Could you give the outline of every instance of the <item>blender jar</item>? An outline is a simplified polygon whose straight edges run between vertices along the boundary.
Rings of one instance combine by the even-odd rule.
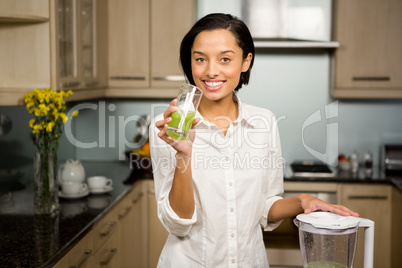
[[[352,268],[354,260],[357,241],[358,226],[368,227],[365,232],[365,268],[372,267],[373,259],[374,222],[369,220],[350,216],[347,217],[328,212],[315,212],[308,214],[299,214],[293,222],[299,227],[299,238],[301,254],[304,268]]]

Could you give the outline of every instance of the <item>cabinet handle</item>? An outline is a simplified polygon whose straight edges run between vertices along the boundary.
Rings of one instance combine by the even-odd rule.
[[[153,77],[153,80],[160,81],[172,81],[185,82],[185,80],[183,76],[177,75],[170,75],[166,76],[159,76]]]
[[[358,196],[352,195],[347,197],[349,198],[347,199],[369,199],[380,200],[384,200],[388,199],[388,196],[384,195],[386,196],[379,196],[381,195],[375,196],[377,195],[369,196],[371,195],[367,196]]]
[[[80,82],[63,82],[62,85],[62,87],[76,87],[80,85]]]
[[[118,215],[119,220],[120,219],[123,219],[129,212],[131,210],[132,206],[127,206],[124,211],[124,212]]]
[[[107,237],[112,231],[116,225],[116,222],[111,222],[108,226],[108,227],[105,231],[101,231],[100,234],[101,237]]]
[[[142,198],[143,194],[142,192],[140,193],[136,196],[136,197],[132,199],[132,203],[135,204],[136,203]]]
[[[111,76],[110,79],[115,80],[146,80],[146,78],[145,77],[133,76]]]
[[[88,259],[92,254],[92,250],[88,250],[90,249],[84,251],[84,255],[81,260],[80,260],[78,264],[74,265],[71,265],[68,267],[73,268],[80,268]]]
[[[86,82],[85,85],[87,87],[95,86],[99,84],[99,81],[93,81],[91,82]]]
[[[370,77],[371,76],[364,77],[360,77],[356,76],[351,79],[354,81],[389,81],[391,80],[390,77],[385,77],[387,76],[382,77],[378,76],[380,77],[374,77],[376,76]]]
[[[109,252],[109,254],[107,258],[107,259],[104,260],[100,262],[101,267],[102,266],[105,266],[109,264],[109,262],[110,262],[117,251],[117,248],[112,248]]]

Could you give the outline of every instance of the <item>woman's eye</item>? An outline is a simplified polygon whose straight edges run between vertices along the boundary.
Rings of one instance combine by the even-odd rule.
[[[201,62],[199,63],[204,62],[205,62],[205,59],[201,58],[197,58],[196,61],[197,62]]]
[[[220,60],[224,63],[226,63],[230,62],[230,59],[229,58],[223,58]]]

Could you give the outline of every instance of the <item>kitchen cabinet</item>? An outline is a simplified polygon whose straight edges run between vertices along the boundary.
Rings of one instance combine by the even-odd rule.
[[[81,1],[73,0],[66,1],[28,0],[15,1],[7,0],[0,0],[0,39],[3,43],[0,47],[0,56],[2,60],[0,64],[0,105],[23,105],[24,95],[36,88],[71,89],[76,92],[70,99],[75,100],[102,96],[107,83],[107,48],[106,44],[107,36],[105,29],[107,23],[105,19],[107,14],[106,0],[85,0]]]
[[[390,185],[382,185],[364,184],[360,183],[358,184],[341,184],[340,189],[340,203],[359,213],[360,217],[369,219],[375,222],[374,255],[374,267],[402,267],[402,259],[400,255],[402,231],[400,229],[402,222],[401,218],[402,200],[402,193]],[[355,259],[354,267],[359,268],[363,268],[363,264],[364,228],[359,228],[358,242]]]
[[[388,0],[384,1],[368,0],[357,0],[353,1],[341,0],[335,1],[335,39],[339,42],[340,46],[335,52],[334,61],[334,83],[332,91],[332,96],[338,98],[402,98],[402,31],[399,29],[402,24],[402,18],[400,14],[402,10],[402,2],[398,0]]]
[[[0,38],[1,42],[0,51],[0,105],[14,105],[23,103],[23,96],[34,88],[41,88],[50,86],[51,79],[49,70],[51,69],[50,52],[50,37],[49,32],[50,26],[49,1],[45,0],[34,1],[30,0],[13,1],[9,0],[0,0]]]
[[[149,250],[148,259],[148,267],[157,267],[158,260],[168,236],[168,233],[161,223],[157,215],[158,215],[157,210],[157,206],[154,189],[154,185],[153,181],[149,181],[148,184],[148,217],[149,235],[148,242],[149,240],[148,252]]]
[[[91,234],[87,234],[84,239],[80,240],[78,244],[73,247],[54,267],[57,268],[75,267],[86,268],[93,268],[92,263],[93,253],[91,241]]]
[[[76,267],[118,267],[119,256],[117,254],[119,251],[116,234],[117,226],[117,211],[120,206],[117,206],[105,215],[75,246],[54,266],[55,268]]]
[[[175,97],[181,84],[185,82],[183,74],[179,66],[179,48],[182,39],[195,21],[195,0],[123,0],[118,3],[109,0],[108,11],[109,30],[108,49],[109,73],[108,86],[105,95],[109,97]]]
[[[115,205],[111,209],[62,259],[54,266],[55,268],[78,267],[156,267],[159,257],[168,235],[168,233],[160,222],[157,216],[157,209],[154,191],[154,184],[152,180],[139,180],[132,186],[132,190],[128,193]]]
[[[146,189],[146,184],[137,184],[133,186],[133,190],[122,201],[118,214],[118,221],[119,227],[118,231],[119,249],[121,250],[120,267],[146,267],[146,252],[147,236],[143,229],[146,224],[146,219],[147,215],[146,206],[147,206],[145,197]]]
[[[70,99],[82,99],[86,96],[99,97],[103,96],[103,88],[107,87],[107,82],[106,78],[107,74],[107,45],[107,35],[104,29],[107,27],[107,5],[106,0],[100,0],[96,1],[92,0],[71,0],[67,1],[59,0],[54,2],[55,20],[56,52],[54,74],[56,78],[51,87],[66,90],[72,89],[75,93]]]

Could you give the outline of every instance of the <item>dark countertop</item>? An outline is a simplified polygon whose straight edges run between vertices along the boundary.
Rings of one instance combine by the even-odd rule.
[[[87,176],[103,175],[113,179],[113,191],[100,195],[90,195],[80,199],[71,200],[59,198],[60,206],[58,214],[54,217],[38,216],[33,215],[33,173],[31,165],[21,169],[21,173],[12,178],[17,184],[7,190],[0,182],[0,267],[51,267],[69,251],[109,210],[115,204],[131,189],[131,185],[122,184],[129,176],[132,183],[131,170],[127,161],[119,162],[82,162]],[[338,173],[332,178],[309,178],[285,176],[285,181],[313,182],[381,183],[386,184],[393,184],[398,187],[392,180],[385,177],[375,170],[371,178],[364,176],[364,170],[356,174],[345,172]]]
[[[29,166],[23,169],[17,180],[22,189],[5,193],[3,190],[0,194],[0,267],[51,267],[73,247],[92,227],[95,223],[99,221],[112,206],[116,203],[131,189],[131,185],[122,184],[131,174],[128,162],[123,161],[119,162],[82,162],[87,176],[103,175],[113,179],[113,190],[108,193],[95,195],[91,194],[80,199],[65,199],[59,198],[59,212],[55,217],[45,216],[33,216],[33,177],[32,167]]]
[[[285,178],[285,182],[325,182],[348,183],[357,183],[380,184],[390,184],[402,191],[402,177],[394,177],[386,176],[378,167],[374,167],[372,173],[367,174],[364,168],[360,168],[355,174],[350,171],[340,171],[335,168],[335,175],[332,177],[297,177],[293,176],[290,168],[286,166],[284,174]]]

